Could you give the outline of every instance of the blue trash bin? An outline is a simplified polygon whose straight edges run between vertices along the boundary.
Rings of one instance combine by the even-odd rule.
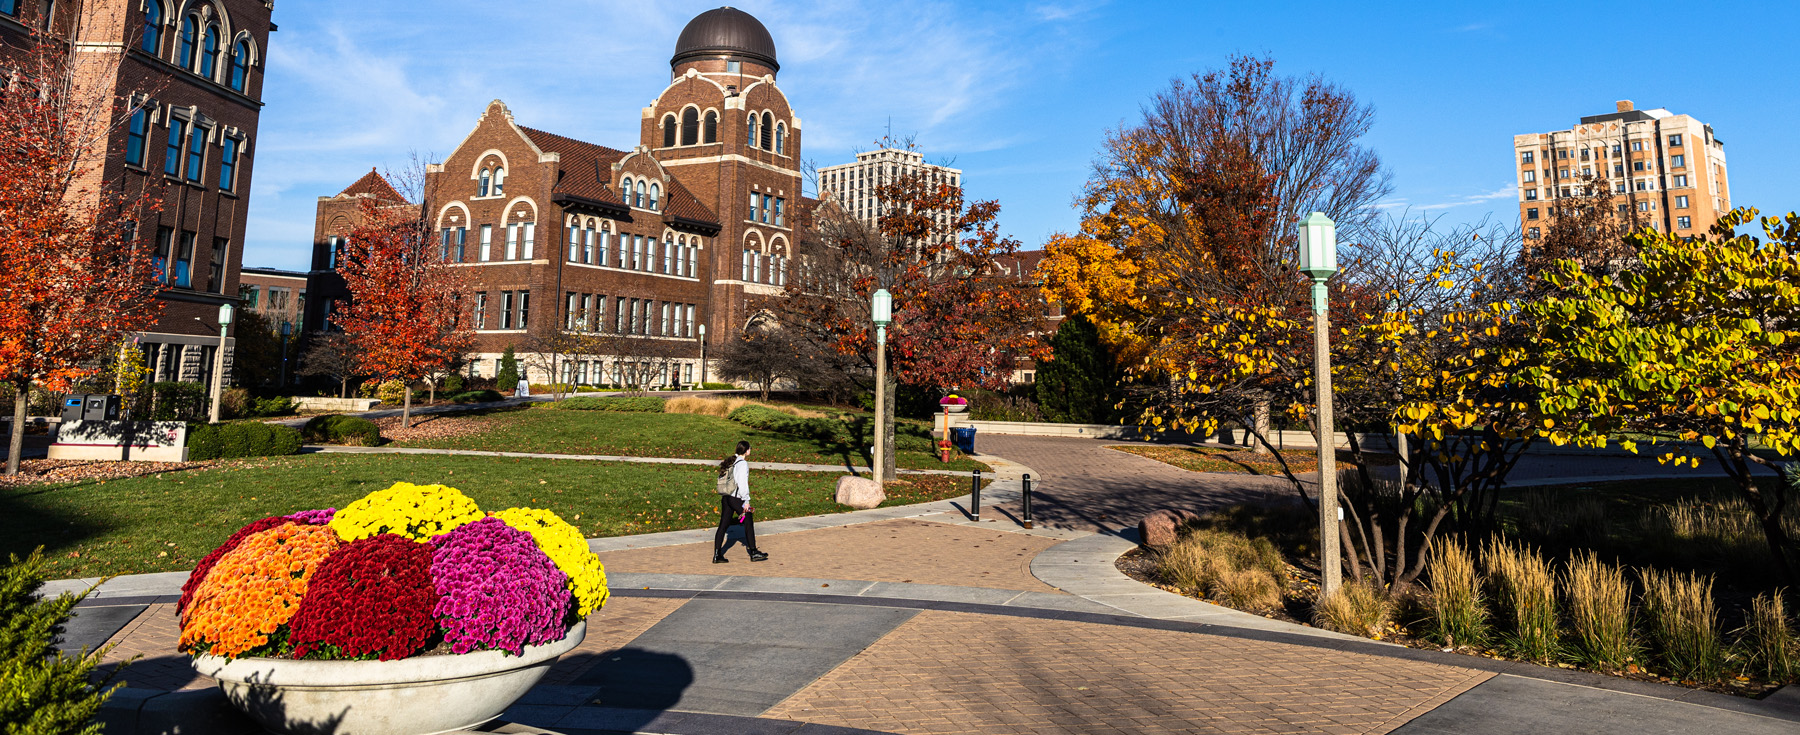
[[[976,429],[972,427],[952,428],[951,433],[951,441],[953,446],[964,453],[972,454],[976,451],[974,447],[975,441]]]

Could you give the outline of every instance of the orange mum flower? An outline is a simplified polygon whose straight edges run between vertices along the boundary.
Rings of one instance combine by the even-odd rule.
[[[341,544],[335,532],[324,526],[286,524],[251,535],[241,541],[237,548],[220,558],[196,591],[189,607],[184,611],[179,647],[184,651],[234,657],[268,643],[269,637],[292,618],[308,588],[310,578],[325,558]]]

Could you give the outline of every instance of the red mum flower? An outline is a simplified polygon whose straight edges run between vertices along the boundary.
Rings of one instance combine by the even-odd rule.
[[[430,576],[433,546],[393,534],[382,534],[343,545],[326,558],[312,578],[290,627],[295,659],[332,647],[337,655],[347,658],[360,658],[374,654],[381,660],[403,659],[423,649],[438,630],[433,612],[439,598]]]

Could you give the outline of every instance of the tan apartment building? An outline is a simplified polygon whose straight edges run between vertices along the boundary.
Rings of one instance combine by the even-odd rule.
[[[1646,225],[1679,235],[1702,236],[1731,206],[1725,153],[1711,126],[1685,114],[1678,115],[1661,108],[1639,111],[1630,100],[1618,101],[1614,113],[1584,117],[1571,129],[1514,136],[1515,160],[1521,222],[1527,241],[1541,235],[1557,199],[1579,194],[1585,179],[1598,176],[1612,190],[1615,206],[1622,215],[1633,210]]]

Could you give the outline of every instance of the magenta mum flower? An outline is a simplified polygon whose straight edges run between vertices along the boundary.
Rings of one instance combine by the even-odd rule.
[[[434,549],[430,575],[440,597],[434,612],[453,651],[459,654],[482,649],[499,649],[522,655],[523,647],[560,639],[565,633],[564,618],[572,600],[564,573],[538,548],[530,534],[512,528],[499,519],[491,517],[469,523],[430,540]]]
[[[326,525],[331,521],[336,511],[335,507],[329,509],[301,511],[285,517],[295,522],[311,525]]]

